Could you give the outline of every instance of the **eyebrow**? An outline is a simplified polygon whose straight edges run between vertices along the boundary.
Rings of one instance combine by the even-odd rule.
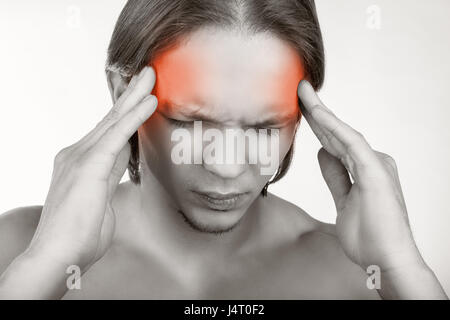
[[[183,116],[189,119],[193,119],[197,120],[217,124],[221,121],[210,116],[202,111],[202,104],[197,104],[190,106],[183,106],[167,99],[162,105],[164,107],[168,109],[172,114],[174,109],[175,109]],[[297,106],[294,112],[274,113],[270,116],[262,120],[256,121],[250,125],[256,127],[268,127],[272,126],[285,124],[286,122],[291,121],[294,116],[297,116],[297,120],[300,113]],[[269,107],[275,107],[274,105]],[[280,107],[277,108],[281,109]]]

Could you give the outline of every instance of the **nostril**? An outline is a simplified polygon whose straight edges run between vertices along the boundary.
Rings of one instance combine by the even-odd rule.
[[[245,170],[245,165],[237,164],[208,164],[204,163],[203,166],[205,169],[217,176],[221,178],[227,179],[231,179],[239,177]]]

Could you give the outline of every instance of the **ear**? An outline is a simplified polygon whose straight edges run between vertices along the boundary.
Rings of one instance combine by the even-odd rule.
[[[128,84],[122,76],[118,72],[114,71],[107,71],[107,79],[108,85],[113,102],[115,104],[119,97],[121,96],[128,86]]]

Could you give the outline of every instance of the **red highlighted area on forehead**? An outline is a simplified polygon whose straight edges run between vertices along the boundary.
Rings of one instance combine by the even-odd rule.
[[[202,53],[196,50],[180,50],[172,49],[161,54],[154,60],[153,64],[156,74],[156,83],[153,92],[158,98],[160,102],[168,99],[178,97],[183,99],[183,101],[191,101],[195,102],[204,91],[208,89],[208,83],[205,77],[207,74],[207,66],[202,64],[201,57]]]
[[[304,69],[300,58],[295,50],[280,40],[271,38],[262,38],[257,41],[249,41],[236,36],[200,34],[191,38],[188,43],[170,49],[160,53],[152,63],[156,73],[156,83],[152,93],[158,97],[160,108],[172,102],[180,106],[190,105],[207,107],[209,112],[226,121],[236,120],[240,118],[248,120],[257,117],[264,117],[264,113],[298,114],[297,85],[305,76]]]

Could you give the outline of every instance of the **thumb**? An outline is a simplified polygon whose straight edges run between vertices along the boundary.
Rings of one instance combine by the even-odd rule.
[[[321,148],[318,153],[318,159],[322,174],[323,177],[333,197],[336,208],[338,211],[342,209],[344,201],[352,185],[349,176],[348,172],[340,160],[333,156],[329,153],[323,148]]]

